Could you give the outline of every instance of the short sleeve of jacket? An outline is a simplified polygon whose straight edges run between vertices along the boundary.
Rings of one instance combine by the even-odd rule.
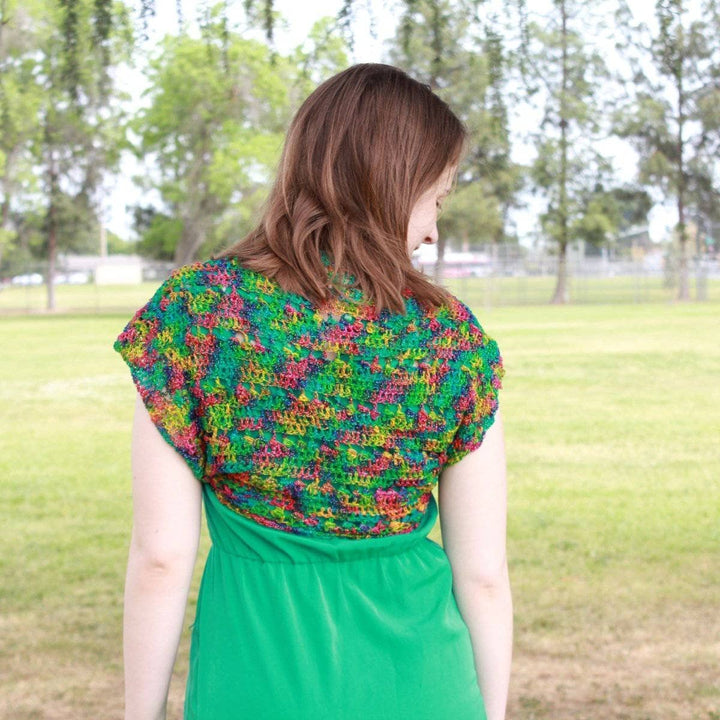
[[[498,397],[504,374],[503,362],[497,342],[487,335],[470,312],[470,319],[462,333],[467,335],[468,352],[461,354],[461,390],[455,405],[457,429],[447,453],[446,464],[454,464],[481,445],[486,432],[493,424],[498,407]]]
[[[175,271],[158,289],[152,298],[138,310],[114,342],[114,348],[122,357],[130,369],[131,376],[152,420],[164,438],[187,462],[196,478],[202,480],[204,475],[204,447],[198,413],[198,367],[192,347],[193,320],[189,308],[189,291],[186,286],[187,268]]]

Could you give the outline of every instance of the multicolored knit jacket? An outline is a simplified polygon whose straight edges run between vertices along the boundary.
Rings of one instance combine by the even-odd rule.
[[[126,362],[151,417],[164,438],[183,456],[198,479],[208,483],[221,501],[240,514],[268,526],[305,535],[321,533],[356,538],[408,532],[418,527],[441,469],[479,446],[494,419],[503,370],[497,343],[486,335],[469,309],[457,299],[430,313],[406,293],[407,315],[377,310],[352,288],[322,313],[305,297],[283,291],[276,282],[243,267],[232,257],[191,264],[176,270],[133,317],[113,345]]]

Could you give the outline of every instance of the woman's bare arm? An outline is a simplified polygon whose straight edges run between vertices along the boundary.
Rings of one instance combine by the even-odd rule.
[[[201,516],[201,486],[184,460],[161,436],[138,395],[136,404],[132,438],[133,524],[125,586],[124,620],[125,720],[160,720],[164,718],[169,685],[182,627],[186,603],[198,547]]]
[[[494,423],[488,430],[480,447],[443,471],[439,486],[439,504],[444,546],[452,567],[454,592],[461,613],[470,631],[479,683],[485,702],[488,720],[503,720],[506,709],[512,649],[512,603],[506,556],[506,510],[507,500],[505,456],[502,421],[499,411]]]

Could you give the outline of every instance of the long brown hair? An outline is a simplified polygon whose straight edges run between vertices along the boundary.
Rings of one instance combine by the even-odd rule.
[[[407,289],[425,306],[439,306],[448,295],[413,266],[407,250],[407,232],[411,211],[417,199],[435,183],[446,169],[457,164],[465,141],[466,129],[446,104],[424,85],[397,68],[382,64],[361,64],[350,67],[324,82],[304,101],[289,127],[278,174],[259,227],[219,256],[236,256],[241,264],[275,279],[285,290],[297,293],[321,305],[332,293],[323,256],[327,256],[337,277],[349,275],[378,308],[405,313],[403,294]]]

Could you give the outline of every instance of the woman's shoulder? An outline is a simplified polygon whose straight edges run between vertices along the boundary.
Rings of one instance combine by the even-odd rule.
[[[193,308],[211,307],[213,303],[229,296],[251,298],[263,298],[265,303],[278,302],[283,292],[275,281],[262,274],[242,266],[234,256],[222,256],[193,262],[174,268],[159,289],[160,294],[168,296],[180,296]]]
[[[194,261],[175,268],[171,271],[163,284],[173,288],[190,290],[194,288],[201,289],[207,288],[223,290],[233,287],[237,287],[238,283],[244,281],[248,276],[257,274],[245,268],[237,262],[236,258],[231,256],[220,257]]]
[[[456,296],[448,291],[445,302],[440,305],[431,309],[424,309],[413,299],[409,300],[414,311],[424,317],[436,334],[441,334],[454,341],[456,346],[462,346],[468,349],[486,344],[489,339],[476,315],[470,307]]]

